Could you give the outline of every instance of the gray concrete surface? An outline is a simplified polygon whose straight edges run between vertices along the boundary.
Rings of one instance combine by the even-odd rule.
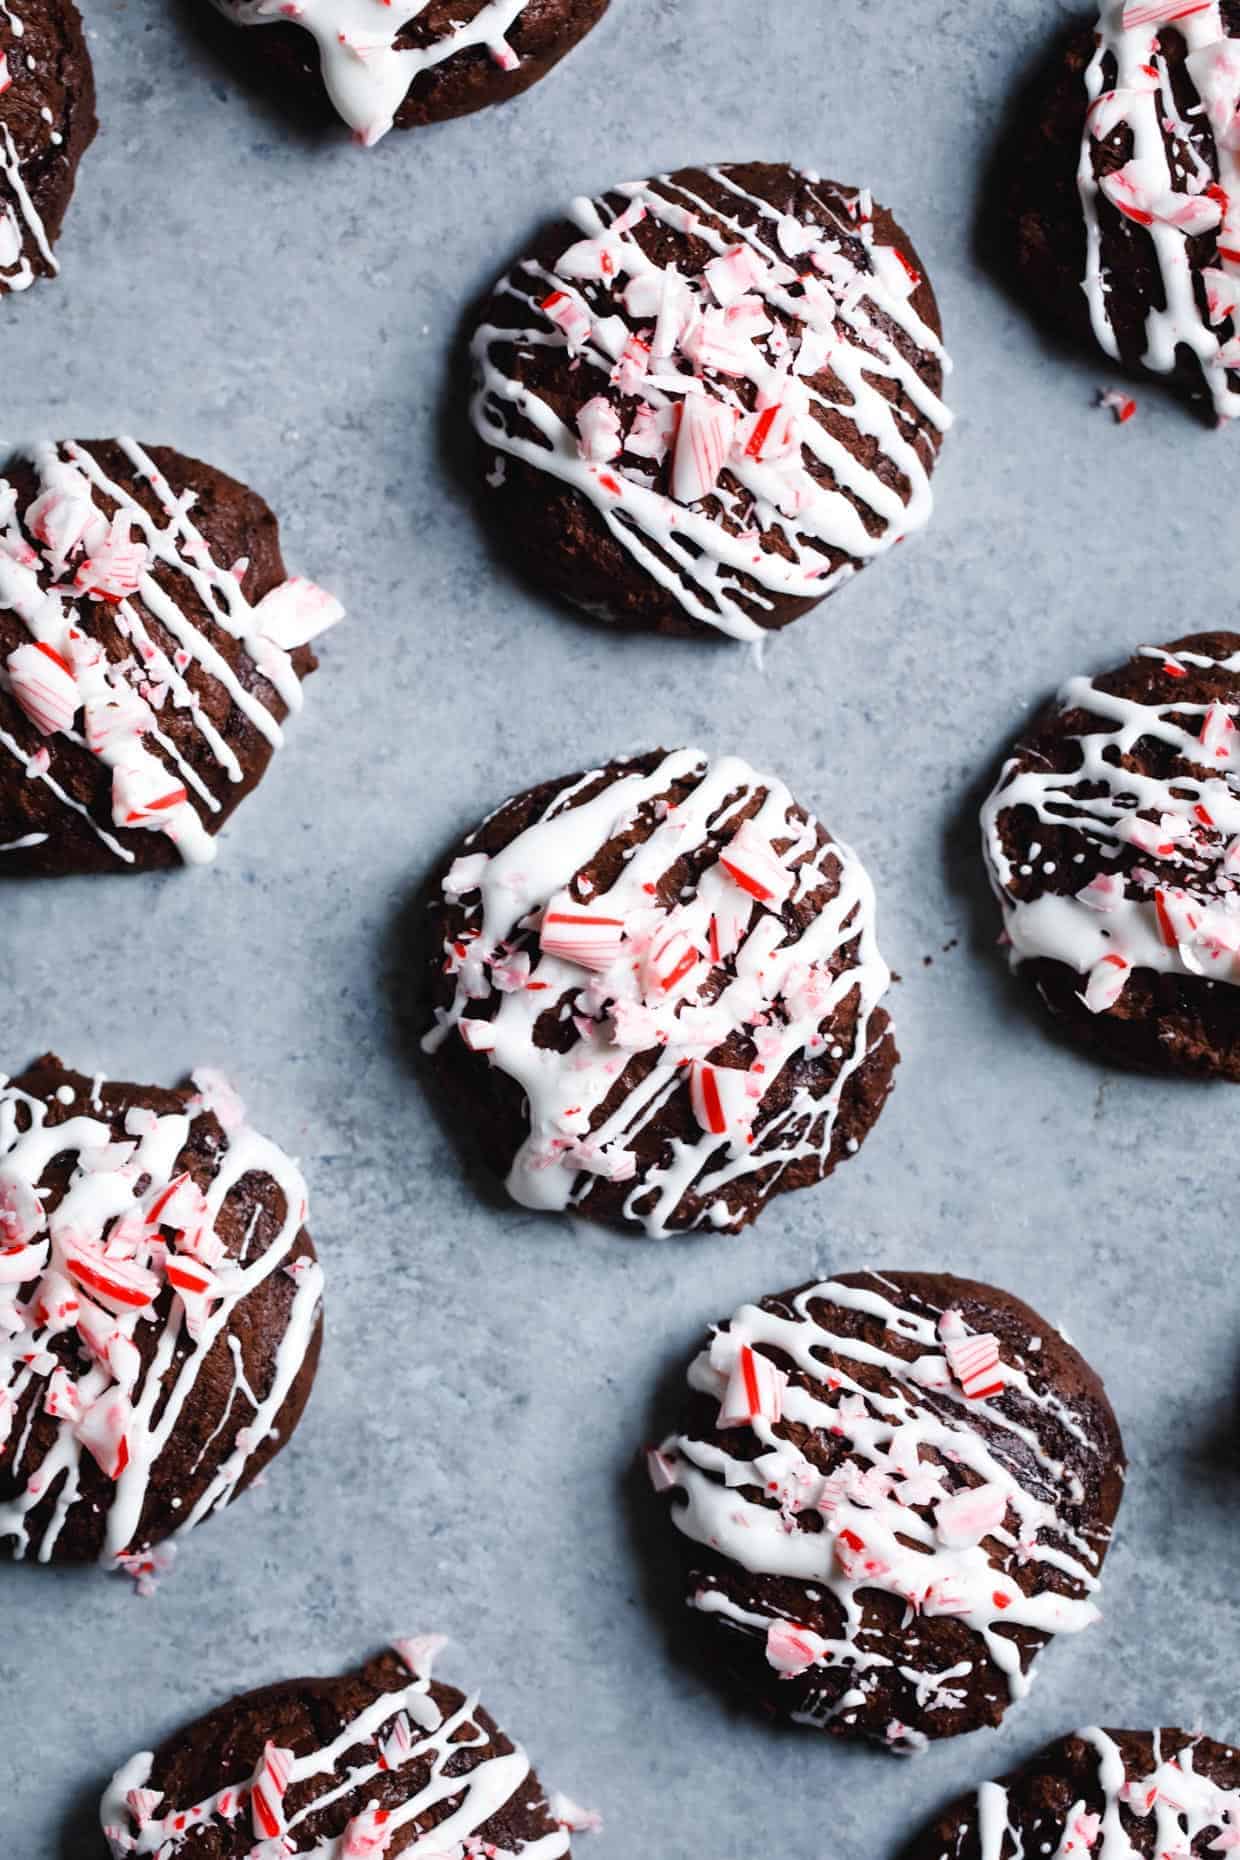
[[[1240,1093],[1107,1074],[1049,1039],[993,957],[995,925],[979,899],[970,790],[1029,705],[1062,677],[1199,622],[1229,624],[1240,577],[1236,434],[1211,435],[1150,388],[1123,430],[1090,405],[1105,368],[1053,355],[975,261],[973,231],[985,156],[1022,70],[1067,16],[1055,0],[832,0],[615,0],[608,20],[554,77],[506,109],[362,151],[308,135],[236,85],[174,5],[85,0],[105,128],[84,166],[62,250],[63,279],[0,306],[0,418],[7,438],[126,430],[196,452],[254,483],[283,515],[288,560],[339,589],[352,616],[332,637],[287,751],[235,823],[215,869],[157,878],[7,885],[0,895],[1,1066],[12,1072],[48,1045],[84,1068],[170,1081],[205,1059],[235,1076],[259,1122],[302,1155],[330,1294],[325,1364],[302,1431],[261,1489],[197,1534],[154,1601],[100,1575],[0,1568],[0,1849],[22,1860],[93,1860],[89,1807],[113,1764],[235,1689],[298,1671],[339,1669],[393,1633],[442,1629],[457,1641],[442,1670],[479,1687],[554,1784],[604,1811],[607,1832],[578,1848],[593,1860],[884,1860],[941,1800],[1079,1722],[1191,1722],[1237,1739],[1237,1304],[1232,1221]],[[571,194],[691,160],[784,156],[872,188],[904,217],[931,264],[958,370],[934,527],[770,645],[762,672],[748,651],[608,636],[520,589],[486,550],[455,471],[461,379],[449,376],[463,311],[545,213]],[[893,1101],[861,1156],[826,1187],[781,1202],[743,1239],[648,1244],[502,1208],[470,1185],[408,1066],[409,895],[446,842],[512,789],[617,751],[693,739],[768,762],[869,858],[905,1059]],[[1032,1696],[1003,1729],[943,1746],[908,1765],[736,1717],[675,1653],[649,1581],[651,1539],[626,1479],[657,1388],[711,1317],[814,1272],[868,1265],[943,1268],[994,1278],[1060,1321],[1105,1374],[1127,1436],[1133,1469],[1097,1630],[1047,1652]]]

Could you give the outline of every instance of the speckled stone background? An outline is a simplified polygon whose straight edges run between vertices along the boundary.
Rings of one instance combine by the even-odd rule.
[[[1069,14],[1053,0],[622,0],[565,66],[515,105],[359,152],[343,134],[311,136],[239,86],[196,32],[192,5],[84,0],[104,122],[67,224],[61,280],[0,305],[0,414],[7,438],[126,431],[196,452],[258,486],[283,516],[287,557],[348,602],[288,748],[203,872],[0,888],[1,1067],[13,1072],[49,1045],[83,1068],[170,1082],[203,1060],[232,1072],[259,1123],[302,1156],[330,1295],[323,1369],[302,1430],[262,1488],[192,1538],[154,1601],[101,1574],[0,1568],[0,1849],[20,1860],[96,1860],[92,1805],[113,1765],[235,1689],[300,1671],[338,1670],[396,1632],[449,1632],[445,1676],[477,1684],[553,1785],[604,1811],[606,1833],[577,1845],[592,1860],[885,1860],[940,1801],[1080,1722],[1189,1723],[1240,1738],[1235,1197],[1240,1092],[1105,1073],[1050,1039],[998,962],[975,855],[975,785],[1032,702],[1062,679],[1201,621],[1230,625],[1240,577],[1239,434],[1212,435],[1151,388],[1124,429],[1090,405],[1103,365],[1053,354],[978,262],[986,158],[1022,76]],[[894,1099],[862,1154],[824,1188],[779,1202],[744,1239],[648,1243],[514,1211],[468,1181],[411,1068],[410,909],[415,886],[450,840],[511,790],[617,752],[691,739],[771,764],[870,860],[904,1061]],[[934,526],[770,645],[763,670],[746,649],[613,637],[519,588],[483,543],[464,483],[459,339],[466,308],[548,211],[569,195],[689,160],[785,157],[873,189],[899,210],[931,265],[957,367]],[[1031,1698],[1007,1723],[908,1764],[734,1716],[682,1658],[647,1502],[630,1469],[657,1395],[709,1319],[812,1273],[868,1265],[954,1269],[995,1279],[1061,1322],[1107,1378],[1133,1463],[1099,1629],[1047,1651]]]

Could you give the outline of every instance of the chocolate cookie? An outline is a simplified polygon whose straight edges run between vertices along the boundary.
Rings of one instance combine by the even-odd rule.
[[[87,1078],[48,1054],[15,1081],[0,1081],[0,1543],[45,1562],[99,1562],[134,1569],[149,1546],[196,1525],[246,1487],[286,1442],[301,1416],[318,1364],[322,1275],[305,1229],[306,1187],[294,1162],[244,1123],[244,1107],[217,1073],[198,1072],[191,1086],[170,1091]]]
[[[750,163],[676,173],[616,188],[598,201],[579,199],[496,288],[472,343],[477,385],[472,410],[496,524],[528,573],[588,612],[625,626],[753,640],[796,619],[877,555],[929,520],[930,477],[949,417],[939,397],[947,364],[935,298],[907,234],[868,194],[780,164]]]
[[[1240,1078],[1240,745],[1235,719],[1240,709],[1240,634],[1190,635],[1167,646],[1142,647],[1125,665],[1096,679],[1072,678],[1015,747],[982,811],[983,844],[993,886],[1002,906],[1010,956],[1072,1033],[1107,1059],[1154,1071]]]
[[[412,1850],[443,1860],[467,1853],[549,1860],[570,1854],[568,1829],[579,1817],[567,1800],[548,1802],[525,1753],[473,1699],[431,1677],[431,1661],[442,1640],[432,1636],[401,1642],[343,1678],[290,1680],[238,1696],[169,1740],[158,1753],[139,1753],[115,1775],[101,1805],[101,1822],[114,1856],[157,1855],[163,1860],[261,1860],[292,1854],[338,1855],[344,1860],[397,1856]]]
[[[1150,1731],[1107,1730],[1091,1727],[1056,1741],[1016,1771],[956,1801],[906,1849],[902,1860],[1019,1860],[1019,1856],[1053,1855],[1085,1860],[1162,1860],[1171,1855],[1200,1860],[1240,1844],[1240,1750],[1175,1728]]]
[[[864,1272],[767,1298],[716,1328],[688,1371],[694,1395],[683,1428],[647,1456],[654,1489],[672,1494],[671,1517],[685,1540],[689,1606],[697,1611],[704,1653],[747,1698],[779,1716],[839,1736],[872,1738],[899,1752],[1001,1721],[1010,1701],[1028,1691],[1032,1660],[1053,1634],[1086,1629],[1098,1616],[1093,1600],[1122,1492],[1125,1461],[1117,1424],[1099,1379],[1067,1340],[1018,1299],[986,1285],[935,1274]]]
[[[890,977],[875,943],[873,887],[857,856],[800,807],[782,783],[739,760],[685,750],[650,754],[540,785],[504,804],[466,839],[442,876],[431,906],[431,993],[435,1022],[424,1043],[468,1130],[477,1132],[513,1198],[530,1208],[580,1212],[662,1234],[703,1226],[736,1232],[776,1193],[815,1184],[858,1148],[886,1101],[898,1057],[881,999]]]
[[[522,93],[552,69],[601,19],[609,0],[396,0],[382,16],[371,0],[303,0],[295,9],[267,0],[214,0],[220,11],[239,26],[265,28],[254,40],[254,58],[297,96],[313,100],[325,93],[361,144],[373,146],[393,127],[407,129],[466,114]]]
[[[264,774],[289,712],[301,708],[301,681],[318,664],[308,642],[342,616],[338,602],[308,581],[286,577],[275,517],[260,497],[214,468],[170,450],[123,440],[42,444],[13,459],[0,483],[0,875],[122,871],[208,861],[215,856],[214,836]]]
[[[1240,329],[1235,316],[1240,284],[1240,0],[1153,0],[1152,5],[1106,0],[1095,32],[1075,36],[1038,106],[1013,188],[1018,261],[1030,289],[1061,329],[1093,337],[1108,356],[1125,366],[1168,377],[1220,420],[1240,414]]]
[[[79,14],[72,0],[10,0],[0,8],[0,295],[26,290],[36,278],[54,276],[58,269],[54,251],[74,187],[78,163],[97,132],[93,70]]]

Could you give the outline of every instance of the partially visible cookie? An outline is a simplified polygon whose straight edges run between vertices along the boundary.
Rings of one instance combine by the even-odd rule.
[[[580,197],[497,286],[474,337],[475,393],[472,414],[496,530],[530,576],[597,617],[628,627],[753,641],[789,623],[930,518],[932,473],[950,417],[940,397],[947,369],[937,304],[922,262],[899,223],[867,193],[782,164],[751,162],[677,172],[618,186],[596,201]]]
[[[0,875],[131,871],[214,859],[216,834],[266,771],[288,714],[302,705],[301,682],[318,664],[309,642],[342,616],[339,604],[308,580],[286,577],[275,516],[256,493],[202,461],[125,438],[107,441],[44,443],[14,457],[0,481]]]
[[[957,1800],[906,1848],[901,1860],[1019,1860],[1054,1855],[1063,1860],[1204,1860],[1240,1846],[1240,1750],[1176,1728],[1151,1731],[1105,1730],[1091,1726],[1052,1743],[1018,1770]]]
[[[58,269],[54,251],[73,190],[79,161],[97,132],[93,70],[79,14],[72,0],[8,0],[0,9],[0,294],[23,291],[38,278],[54,276]]]
[[[1217,632],[1186,636],[1165,646],[1142,647],[1124,664],[1094,679],[1070,678],[1013,749],[982,812],[983,846],[1015,967],[1034,984],[1048,1007],[1083,1044],[1111,1061],[1154,1071],[1240,1079],[1240,669],[1240,634]]]
[[[609,0],[385,0],[382,11],[373,0],[302,0],[294,7],[272,0],[214,0],[222,13],[239,26],[264,28],[253,36],[253,60],[299,97],[312,100],[326,93],[359,142],[371,147],[393,127],[407,129],[466,114],[522,93],[554,67],[602,17]]]
[[[296,1854],[392,1860],[407,1852],[445,1860],[477,1854],[547,1860],[570,1855],[569,1828],[581,1821],[566,1798],[549,1803],[526,1755],[476,1702],[431,1677],[431,1661],[441,1641],[432,1636],[401,1642],[342,1678],[289,1680],[238,1696],[173,1736],[157,1753],[139,1753],[116,1774],[101,1803],[101,1824],[115,1858],[157,1854],[160,1860],[269,1860]]]
[[[429,946],[433,1026],[423,1042],[466,1130],[477,1133],[513,1198],[530,1208],[583,1213],[662,1234],[700,1227],[737,1232],[778,1193],[815,1184],[857,1150],[886,1103],[898,1057],[882,998],[890,978],[876,943],[874,891],[859,858],[798,804],[782,782],[735,757],[683,750],[648,754],[543,784],[505,803],[466,838],[440,878],[432,901]]]
[[[1071,38],[1022,138],[1022,159],[1014,164],[1013,207],[1018,261],[1029,289],[1061,329],[1094,339],[1113,361],[1169,378],[1220,421],[1240,415],[1240,117],[1240,0],[1181,0],[1150,4],[1105,0],[1096,29]]]
[[[1027,1693],[1033,1660],[1054,1634],[1079,1632],[1098,1619],[1094,1598],[1123,1489],[1125,1458],[1116,1420],[1098,1376],[1062,1335],[1014,1296],[986,1285],[936,1274],[862,1272],[766,1298],[718,1326],[689,1369],[692,1397],[682,1428],[647,1455],[651,1478],[681,1536],[689,1605],[697,1614],[703,1653],[750,1705],[836,1736],[872,1738],[899,1752],[1000,1722],[1010,1701]]]
[[[218,1075],[204,1071],[178,1090],[115,1083],[73,1072],[49,1054],[15,1080],[0,1080],[0,1545],[43,1562],[99,1562],[134,1570],[149,1547],[196,1525],[247,1487],[286,1442],[300,1419],[315,1374],[320,1342],[322,1273],[305,1230],[306,1188],[295,1162],[244,1122],[244,1107]]]

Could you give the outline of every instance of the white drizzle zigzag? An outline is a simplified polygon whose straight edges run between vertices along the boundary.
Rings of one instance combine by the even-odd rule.
[[[585,240],[606,251],[610,277],[587,281],[566,252],[551,273],[530,262],[515,268],[498,288],[531,312],[524,329],[483,323],[471,345],[478,380],[472,406],[473,424],[487,445],[570,486],[587,498],[613,538],[695,618],[739,640],[755,641],[764,634],[751,609],[773,606],[772,596],[818,600],[854,571],[850,561],[833,567],[827,548],[865,562],[928,521],[932,505],[929,474],[912,439],[912,421],[877,390],[876,379],[894,380],[926,423],[946,432],[952,417],[919,372],[869,314],[879,310],[944,370],[950,367],[940,340],[911,306],[907,277],[897,289],[886,270],[858,268],[844,252],[858,240],[873,241],[872,223],[848,219],[824,190],[812,195],[829,224],[796,221],[740,187],[727,168],[710,168],[709,177],[758,217],[753,225],[725,214],[668,175],[613,190],[664,226],[695,235],[720,259],[738,246],[759,260],[764,275],[751,286],[786,331],[811,332],[829,345],[829,365],[853,400],[843,405],[788,375],[789,345],[782,366],[752,341],[744,352],[744,373],[758,393],[804,394],[806,409],[828,409],[877,446],[909,483],[907,503],[808,410],[797,420],[797,464],[779,474],[767,463],[732,454],[727,467],[752,507],[748,524],[737,534],[698,503],[675,502],[633,468],[592,463],[549,403],[497,363],[498,349],[565,348],[568,338],[541,307],[549,292],[562,292],[589,324],[576,346],[578,360],[609,388],[623,336],[621,281],[673,276],[649,258],[606,200],[574,199],[568,213]],[[700,391],[738,411],[745,404],[724,374],[681,371],[675,356],[633,390],[655,412],[679,407],[687,394]],[[793,293],[814,253],[831,283],[810,296]],[[877,537],[866,527],[845,488],[882,521]],[[831,469],[837,489],[825,489],[809,469],[810,459]],[[676,279],[709,304],[705,277]],[[790,264],[780,246],[780,232],[800,250]],[[814,190],[819,178],[806,174],[799,179]],[[777,537],[791,553],[771,547]]]

